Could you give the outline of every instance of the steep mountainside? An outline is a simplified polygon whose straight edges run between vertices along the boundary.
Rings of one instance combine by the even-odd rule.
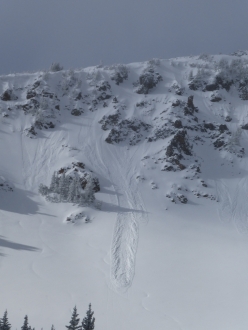
[[[248,207],[246,202],[248,190],[247,168],[248,136],[248,52],[237,52],[230,56],[225,55],[188,57],[165,60],[154,59],[147,62],[125,65],[101,66],[76,70],[0,76],[0,137],[1,141],[0,178],[0,197],[1,253],[0,268],[2,301],[0,305],[3,313],[7,307],[14,327],[19,327],[25,314],[30,315],[30,322],[36,327],[63,327],[68,321],[74,304],[82,314],[90,301],[95,312],[97,328],[120,329],[217,329],[246,329],[248,325],[247,308],[247,257]]]

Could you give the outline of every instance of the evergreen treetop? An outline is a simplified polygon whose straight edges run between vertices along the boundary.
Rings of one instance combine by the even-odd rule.
[[[22,325],[21,330],[29,330],[30,328],[28,325],[28,316],[26,315],[25,314],[23,326]]]
[[[93,316],[94,312],[92,311],[91,310],[91,304],[89,304],[89,308],[87,312],[86,313],[86,317],[83,319],[82,324],[82,330],[94,330],[94,326],[95,318]]]
[[[72,316],[71,317],[70,324],[67,326],[66,327],[67,329],[72,330],[80,329],[81,327],[82,326],[78,326],[78,324],[80,320],[78,317],[78,315],[76,305],[73,310]]]
[[[0,319],[0,330],[9,330],[11,329],[11,325],[8,320],[7,311],[7,309],[4,313],[3,318]]]

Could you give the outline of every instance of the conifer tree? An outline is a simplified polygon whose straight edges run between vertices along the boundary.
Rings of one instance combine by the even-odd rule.
[[[86,201],[90,203],[94,201],[95,198],[94,193],[94,185],[93,180],[91,176],[90,175],[87,179],[87,183],[85,187],[85,197]]]
[[[92,311],[91,310],[91,304],[89,304],[89,308],[87,312],[86,313],[86,317],[83,319],[82,324],[82,330],[94,330],[94,326],[95,318],[93,316],[94,312]]]
[[[51,179],[50,190],[50,191],[56,193],[54,192],[58,192],[58,178],[56,174],[56,172],[54,172]]]
[[[66,187],[66,180],[67,182],[65,175],[65,173],[62,173],[62,174],[59,181],[59,192],[61,201],[63,201],[67,199],[68,191],[68,187]]]
[[[73,310],[72,316],[71,317],[70,324],[67,326],[65,327],[69,330],[76,330],[81,328],[81,326],[78,326],[78,324],[80,320],[78,317],[76,305]]]
[[[75,179],[75,194],[73,202],[78,203],[80,199],[80,192],[81,188],[80,185],[80,181],[78,177],[73,178]]]
[[[22,327],[20,328],[23,330],[29,330],[30,328],[30,326],[28,326],[28,317],[27,314],[24,318],[24,322]]]
[[[76,182],[74,177],[71,182],[70,181],[68,196],[68,202],[69,202],[73,203],[75,198],[76,192]]]
[[[9,330],[11,329],[11,325],[8,320],[7,311],[7,309],[4,313],[3,317],[0,321],[0,330]]]
[[[53,324],[51,327],[51,330],[55,330],[55,328]]]

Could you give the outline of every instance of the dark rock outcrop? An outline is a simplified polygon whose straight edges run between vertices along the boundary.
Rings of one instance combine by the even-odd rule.
[[[8,89],[4,91],[0,98],[1,98],[2,101],[14,101],[18,99],[18,98],[11,89]]]
[[[183,153],[186,155],[192,155],[192,148],[189,143],[187,139],[187,131],[184,129],[182,129],[178,131],[171,140],[166,150],[166,156],[168,157],[172,157],[176,156],[177,159],[181,159],[183,158],[182,153]]]

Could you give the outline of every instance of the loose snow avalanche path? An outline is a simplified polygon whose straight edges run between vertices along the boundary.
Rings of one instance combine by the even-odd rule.
[[[85,127],[89,127],[85,136],[85,130],[81,130],[79,134],[78,140],[85,144],[83,148],[91,167],[98,173],[109,180],[112,184],[113,189],[116,194],[116,198],[112,202],[116,204],[121,210],[117,213],[117,217],[114,229],[111,250],[111,280],[114,287],[119,290],[124,291],[131,286],[135,271],[135,262],[138,245],[139,233],[139,222],[147,218],[145,208],[141,197],[138,191],[136,180],[134,178],[136,165],[134,161],[136,157],[132,157],[124,145],[122,148],[107,144],[103,139],[101,134],[97,133],[97,126],[96,119],[92,119],[88,117],[89,124]],[[124,207],[127,212],[122,212]],[[132,151],[134,156],[136,151]]]

